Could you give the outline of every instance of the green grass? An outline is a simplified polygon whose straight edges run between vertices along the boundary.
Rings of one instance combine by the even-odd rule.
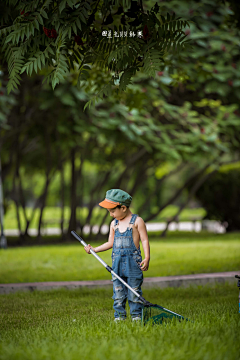
[[[49,206],[44,209],[43,218],[43,222],[48,222],[46,227],[60,227],[61,211],[61,207],[49,207]],[[15,206],[11,203],[6,214],[5,219],[5,229],[18,229]],[[202,218],[206,212],[203,208],[198,208],[194,209],[184,209],[181,214],[179,218],[182,221],[190,220],[198,218]],[[178,211],[178,207],[174,205],[170,205],[165,209],[154,219],[150,222],[155,222],[164,221],[168,218],[172,217]],[[100,224],[106,210],[99,208],[97,205],[93,212],[92,224]],[[38,225],[39,213],[39,209],[36,209],[35,215],[29,229],[36,229]],[[81,218],[86,218],[88,211],[86,207],[77,209],[77,216]],[[64,227],[67,228],[70,216],[70,208],[66,206],[64,209],[65,222]],[[22,209],[20,209],[20,218],[23,230],[26,224],[24,218]],[[32,208],[27,208],[26,211],[29,218],[31,217],[32,212]],[[109,222],[110,216],[108,217],[105,222],[107,225]],[[134,212],[134,209],[131,210]]]
[[[193,320],[193,322],[173,322],[166,325],[144,326],[131,323],[129,318],[123,323],[117,324],[113,323],[112,290],[103,289],[93,290],[82,289],[69,291],[65,289],[45,292],[19,293],[0,296],[0,360],[84,360],[101,359],[112,360],[121,359],[134,360],[138,359],[145,360],[183,360],[187,359],[196,360],[238,360],[240,351],[239,333],[240,327],[240,316],[238,312],[238,290],[237,286],[225,284],[212,287],[205,287],[154,289],[144,291],[145,298]]]
[[[81,244],[76,241],[75,243],[67,244],[20,247],[10,248],[0,251],[0,283],[7,283],[43,281],[60,281],[89,280],[110,279],[110,275],[100,263],[91,255],[86,254]],[[148,271],[143,273],[145,277],[178,275],[200,273],[204,273],[239,270],[240,266],[240,233],[228,234],[203,236],[200,234],[190,234],[184,237],[180,234],[162,240],[150,239],[151,255],[150,267]],[[98,254],[107,264],[111,265],[111,250],[104,252]],[[92,243],[93,247],[98,244]]]

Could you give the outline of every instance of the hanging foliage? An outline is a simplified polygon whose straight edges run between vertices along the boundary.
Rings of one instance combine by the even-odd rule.
[[[162,70],[164,66],[164,56],[170,51],[177,54],[189,45],[183,29],[190,24],[174,14],[164,16],[159,14],[160,8],[157,4],[145,13],[141,2],[125,0],[107,1],[92,1],[64,0],[60,1],[44,0],[27,1],[21,0],[9,0],[7,1],[0,1],[2,10],[0,14],[0,45],[4,61],[8,63],[9,80],[7,85],[8,93],[20,85],[21,75],[25,72],[30,76],[34,73],[38,73],[44,69],[45,79],[55,88],[57,84],[63,82],[67,74],[72,70],[78,72],[77,86],[81,87],[83,81],[87,80],[94,64],[99,64],[104,72],[109,73],[109,82],[100,89],[95,97],[88,102],[86,106],[91,105],[92,100],[96,101],[113,91],[125,91],[136,71],[141,71],[154,78],[157,71]]]

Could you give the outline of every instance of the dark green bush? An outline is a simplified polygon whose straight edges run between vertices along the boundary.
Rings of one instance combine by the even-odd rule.
[[[197,199],[200,201],[207,212],[205,218],[213,220],[221,221],[221,223],[228,222],[227,232],[240,230],[240,168],[231,169],[225,168],[217,172],[208,179],[199,189],[196,194]]]

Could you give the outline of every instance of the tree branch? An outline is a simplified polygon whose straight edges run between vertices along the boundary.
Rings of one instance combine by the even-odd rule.
[[[190,200],[194,195],[201,185],[211,176],[218,170],[216,169],[209,173],[205,174],[204,173],[207,169],[207,168],[213,164],[216,159],[215,159],[206,166],[205,167],[201,173],[201,175],[204,174],[203,176],[197,179],[196,183],[193,185],[188,195],[186,202],[182,205],[180,207],[178,211],[167,223],[167,225],[165,229],[162,233],[161,236],[163,237],[165,236],[171,222],[175,221],[178,217],[184,208],[186,207]],[[219,162],[218,167],[219,169],[220,164]]]

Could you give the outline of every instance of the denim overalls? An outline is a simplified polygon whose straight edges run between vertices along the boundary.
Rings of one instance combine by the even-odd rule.
[[[124,233],[119,232],[118,225],[118,220],[115,219],[114,224],[115,231],[112,255],[112,265],[113,271],[117,274],[136,291],[142,296],[141,286],[143,282],[143,274],[140,265],[142,260],[140,248],[138,250],[133,242],[132,229],[133,225],[138,215],[134,214],[133,213],[127,229]],[[127,298],[130,308],[130,313],[132,317],[141,317],[142,304],[136,296],[114,276],[112,276],[113,286],[113,295],[114,303],[113,307],[115,311],[114,315],[116,319],[119,317],[126,318],[126,312],[125,307]]]

